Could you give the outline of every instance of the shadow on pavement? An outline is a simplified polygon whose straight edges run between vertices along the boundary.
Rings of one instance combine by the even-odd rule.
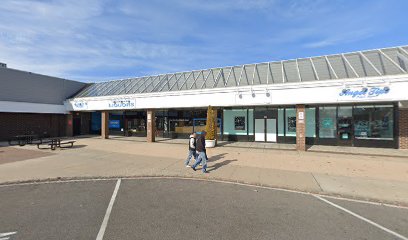
[[[208,157],[208,162],[211,162],[219,160],[223,158],[225,158],[223,157],[227,154],[226,153],[222,153],[222,154],[215,155],[210,157],[206,156]]]
[[[232,162],[237,161],[237,159],[233,159],[235,160],[225,160],[221,162],[218,162],[208,167],[209,172],[212,171],[216,170],[221,167],[227,165]],[[215,162],[224,158],[227,153],[221,153],[223,154],[219,154],[209,157],[208,160],[209,163],[214,162]]]
[[[217,146],[225,146],[235,143],[233,142],[230,141],[226,142],[217,142]]]
[[[238,160],[234,159],[232,160],[225,160],[221,162],[215,164],[208,167],[208,171],[211,172],[217,170],[219,168],[229,164]]]
[[[71,148],[75,149],[78,148],[83,148],[88,146],[89,145],[85,145],[81,144],[83,145],[75,145]],[[68,147],[67,149],[69,149]]]

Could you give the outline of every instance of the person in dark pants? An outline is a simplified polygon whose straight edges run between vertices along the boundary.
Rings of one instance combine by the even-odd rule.
[[[198,155],[197,160],[193,166],[192,167],[193,170],[196,171],[196,167],[202,162],[202,172],[205,173],[209,173],[206,171],[207,165],[207,158],[205,144],[205,140],[206,132],[204,131],[202,131],[201,135],[197,138],[196,147],[196,148]]]
[[[185,162],[185,166],[188,167],[190,167],[189,163],[192,157],[194,157],[195,160],[197,160],[196,147],[196,133],[193,132],[190,136],[189,145],[189,151],[188,156]]]

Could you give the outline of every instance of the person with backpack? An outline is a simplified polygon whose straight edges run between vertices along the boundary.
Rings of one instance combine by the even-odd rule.
[[[196,145],[196,133],[193,132],[190,136],[189,145],[189,149],[188,156],[185,162],[185,166],[188,167],[192,167],[189,164],[190,161],[193,156],[195,160],[197,160]]]
[[[196,167],[201,163],[202,163],[202,172],[204,173],[208,173],[206,169],[207,167],[207,158],[205,144],[205,139],[206,133],[207,132],[203,131],[202,132],[198,138],[197,137],[196,146],[196,150],[198,154],[197,159],[195,163],[192,167],[193,170],[196,171]]]

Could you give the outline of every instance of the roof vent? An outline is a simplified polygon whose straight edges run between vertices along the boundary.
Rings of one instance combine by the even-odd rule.
[[[7,64],[3,63],[0,62],[0,68],[7,68]]]

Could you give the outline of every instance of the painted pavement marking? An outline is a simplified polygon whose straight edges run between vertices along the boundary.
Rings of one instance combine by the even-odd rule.
[[[360,200],[351,198],[343,197],[328,195],[321,193],[316,193],[304,191],[285,189],[286,188],[272,187],[259,185],[246,183],[242,183],[237,181],[233,181],[214,179],[204,179],[191,177],[169,176],[125,176],[120,179],[132,180],[151,179],[179,179],[184,180],[205,181],[244,186],[259,188],[264,189],[280,191],[301,194],[305,195],[318,196],[326,198],[337,199],[352,202],[364,203],[374,205],[390,207],[402,209],[408,209],[408,206],[404,206],[395,204],[378,202],[366,200]],[[57,180],[35,182],[23,183],[18,183],[0,184],[0,188],[5,187],[35,185],[48,184],[69,183],[83,182],[104,181],[112,181],[117,179],[109,178],[96,178],[82,179]]]
[[[8,232],[4,233],[0,233],[0,240],[8,240],[11,238],[9,237],[18,233],[16,232]]]
[[[408,238],[387,228],[366,218],[351,211],[332,202],[319,196],[315,195],[313,196],[316,197],[316,198],[328,204],[345,212],[355,217],[372,225],[378,228],[403,240],[408,240]]]
[[[108,222],[113,206],[121,183],[121,179],[118,179],[112,196],[107,209],[106,212],[106,213],[99,231],[97,236],[96,239],[97,240],[103,240],[103,238]]]

